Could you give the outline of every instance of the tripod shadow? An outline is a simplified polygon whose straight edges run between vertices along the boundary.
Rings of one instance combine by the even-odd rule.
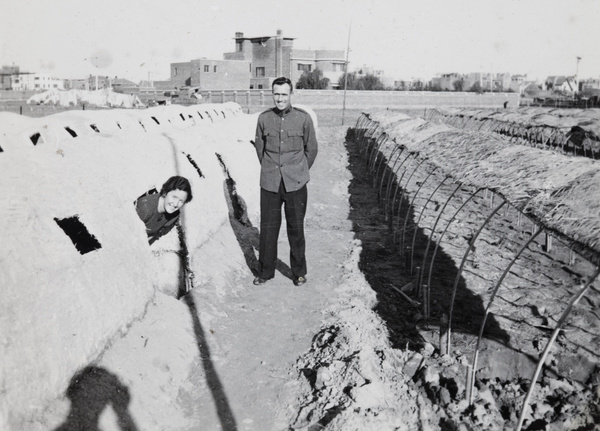
[[[103,368],[94,366],[88,366],[72,377],[66,393],[71,402],[71,408],[66,421],[54,431],[99,431],[99,420],[102,413],[107,406],[111,406],[117,417],[119,429],[123,431],[137,431],[138,429],[128,410],[130,396],[128,388],[120,382],[117,376]]]

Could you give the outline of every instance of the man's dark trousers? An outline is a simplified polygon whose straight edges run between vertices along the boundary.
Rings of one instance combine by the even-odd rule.
[[[292,273],[295,278],[306,275],[307,271],[305,253],[304,219],[306,214],[307,196],[307,185],[296,191],[286,192],[282,180],[277,194],[261,188],[261,196],[260,200],[261,212],[259,256],[259,269],[258,274],[261,278],[268,279],[273,278],[276,270],[278,238],[282,220],[281,213],[281,207],[283,203],[286,220],[287,233],[290,247],[290,262]]]

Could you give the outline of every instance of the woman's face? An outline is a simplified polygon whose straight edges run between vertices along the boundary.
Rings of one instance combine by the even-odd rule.
[[[175,212],[181,208],[186,203],[188,196],[187,192],[177,189],[168,192],[164,198],[164,206],[165,212],[171,214]]]

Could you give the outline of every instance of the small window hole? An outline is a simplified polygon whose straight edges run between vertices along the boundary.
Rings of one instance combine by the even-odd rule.
[[[95,131],[95,132],[100,133],[100,132],[96,125],[94,124],[90,124],[90,128]]]
[[[101,245],[94,235],[90,234],[85,225],[81,222],[77,216],[70,217],[61,219],[55,218],[54,219],[59,226],[69,237],[80,254],[82,255],[101,248]]]
[[[41,138],[41,134],[40,133],[36,133],[30,136],[30,140],[31,140],[34,146],[37,145]],[[43,140],[42,141],[43,143]]]
[[[65,127],[65,129],[73,138],[77,137],[77,133],[72,129],[69,127]]]
[[[146,130],[146,129],[144,125],[141,121],[138,121],[141,126],[144,130],[145,132]]]
[[[156,117],[152,116],[151,118],[156,122],[156,124],[160,125],[160,123]]]

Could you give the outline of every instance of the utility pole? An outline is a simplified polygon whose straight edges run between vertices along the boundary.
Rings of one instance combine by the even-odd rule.
[[[276,72],[278,77],[283,76],[283,37],[281,29],[277,29],[275,41],[276,45]]]
[[[350,39],[351,25],[351,21],[350,23],[348,35],[347,48],[345,65],[344,82],[343,108],[342,115],[342,127],[344,124],[345,115],[346,93],[347,89],[348,67],[348,63],[350,47]]]
[[[579,63],[581,59],[582,58],[578,56],[576,57],[577,61],[576,65],[575,84],[576,86],[574,94],[578,93],[579,91],[579,84],[578,71]]]

